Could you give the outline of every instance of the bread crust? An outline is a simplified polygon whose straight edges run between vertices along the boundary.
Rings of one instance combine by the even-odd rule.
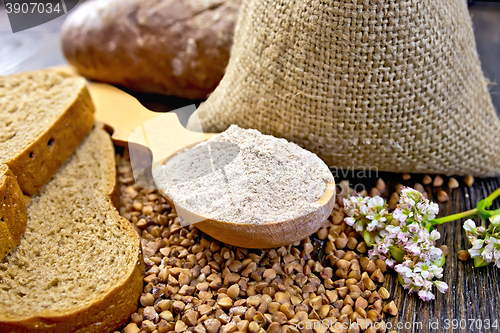
[[[139,0],[100,0],[81,4],[73,13],[69,15],[62,28],[62,44],[65,57],[82,75],[92,79],[119,85],[135,91],[164,94],[193,99],[202,99],[214,90],[223,76],[229,57],[240,0],[181,1],[175,0],[145,1]]]
[[[66,333],[70,332],[81,333],[98,333],[113,332],[118,328],[123,326],[128,322],[130,314],[136,311],[139,298],[143,289],[144,266],[142,250],[138,250],[136,261],[131,261],[130,270],[130,274],[114,288],[99,298],[92,301],[90,305],[78,309],[78,311],[48,311],[29,317],[10,317],[7,319],[0,317],[0,331],[14,333],[28,333],[33,331],[47,333]],[[137,234],[130,225],[130,222],[120,217],[120,220],[124,228],[130,229],[131,237],[136,238],[138,248],[141,249],[140,240]],[[114,208],[110,204],[110,209]]]
[[[57,170],[73,152],[91,130],[94,119],[94,109],[89,92],[83,85],[77,96],[78,96],[53,124],[26,149],[9,161],[5,162],[15,175],[18,182],[23,192],[31,197],[35,193],[55,174]]]
[[[14,333],[28,333],[33,331],[47,333],[66,333],[70,332],[81,333],[99,333],[112,332],[118,328],[123,326],[128,322],[130,314],[136,311],[139,298],[143,289],[143,279],[145,270],[139,236],[132,228],[129,221],[119,217],[120,221],[124,228],[130,229],[131,237],[136,238],[138,249],[136,260],[131,262],[130,269],[130,274],[114,288],[99,298],[92,301],[90,305],[78,309],[78,311],[48,311],[29,317],[10,317],[7,319],[0,317],[0,331]],[[110,209],[114,209],[113,208],[110,202]]]
[[[40,312],[28,317],[22,316],[10,316],[6,318],[0,314],[0,332],[24,333],[33,331],[50,333],[67,332],[85,333],[112,332],[127,323],[130,315],[137,309],[139,298],[143,290],[143,280],[145,270],[141,246],[140,238],[129,221],[121,217],[113,205],[112,196],[115,191],[116,177],[116,168],[114,160],[114,150],[109,137],[111,149],[108,157],[102,159],[100,163],[106,163],[109,171],[108,179],[104,179],[103,195],[107,196],[108,204],[109,218],[118,220],[121,229],[126,230],[130,238],[134,240],[137,250],[135,256],[130,261],[123,278],[112,288],[97,298],[91,300],[90,304],[69,311],[48,311]],[[97,123],[96,127],[102,126]]]
[[[0,260],[4,258],[8,253],[18,245],[25,231],[27,223],[27,210],[22,191],[14,175],[7,165],[3,164],[0,167]]]

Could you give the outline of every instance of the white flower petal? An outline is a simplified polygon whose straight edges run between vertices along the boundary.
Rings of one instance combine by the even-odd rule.
[[[490,219],[491,223],[496,224],[500,224],[500,215],[494,215],[490,217]]]
[[[439,239],[441,235],[440,234],[437,230],[433,230],[430,234],[430,238],[433,242],[434,241]]]
[[[477,250],[477,249],[481,249],[482,248],[484,244],[484,240],[482,239],[476,239],[472,245],[473,245],[472,249]]]
[[[474,221],[470,219],[469,219],[465,221],[463,227],[465,230],[470,232],[476,234],[476,225]]]
[[[345,223],[350,226],[352,226],[355,222],[356,221],[355,218],[349,217],[348,217],[344,219]]]
[[[470,255],[472,258],[479,257],[481,255],[482,249],[469,249],[468,251]]]
[[[438,290],[442,293],[444,293],[448,290],[449,286],[444,282],[440,281],[435,281],[434,284]]]

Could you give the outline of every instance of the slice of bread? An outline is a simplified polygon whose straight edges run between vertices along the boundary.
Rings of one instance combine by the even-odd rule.
[[[19,242],[26,228],[27,218],[26,207],[23,194],[16,180],[14,175],[5,164],[0,164],[0,260],[4,258]]]
[[[92,128],[94,108],[84,79],[79,77],[60,72],[47,70],[23,73],[4,77],[0,77],[0,152],[0,164],[7,164],[16,177],[23,192],[30,196],[37,192],[52,176],[78,146]]]
[[[110,196],[116,185],[116,174],[113,145],[109,136],[101,127],[97,126],[47,184],[33,197],[28,209],[28,223],[25,234],[18,246],[0,262],[0,332],[112,332],[126,323],[129,317],[136,309],[143,286],[144,267],[139,236],[128,221],[122,218],[112,204]]]

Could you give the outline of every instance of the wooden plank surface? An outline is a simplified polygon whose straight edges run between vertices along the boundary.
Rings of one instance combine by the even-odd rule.
[[[461,227],[462,221],[450,223],[439,228],[442,238],[439,244],[447,244],[450,254],[444,267],[444,281],[450,285],[450,290],[444,295],[439,294],[435,301],[426,303],[419,300],[416,295],[408,295],[397,282],[395,274],[390,274],[385,284],[400,310],[398,315],[390,320],[390,325],[399,332],[500,332],[500,328],[478,329],[479,323],[484,325],[488,319],[492,325],[495,321],[500,325],[500,270],[491,266],[475,270],[471,262],[463,263],[457,260],[456,253],[467,246],[465,237]],[[0,75],[6,75],[24,71],[38,69],[66,63],[60,50],[59,29],[65,17],[60,18],[38,27],[14,34],[12,33],[4,9],[0,6]],[[494,82],[500,82],[500,5],[476,3],[470,10],[474,24],[478,50],[486,77]],[[470,189],[461,182],[460,188],[452,191],[449,202],[440,205],[442,214],[449,214],[473,208],[477,202],[500,185],[500,178],[478,180]],[[192,101],[160,96],[138,95],[141,102],[153,110],[164,111],[178,108],[192,103]],[[388,181],[391,188],[399,182],[412,186],[416,182],[421,182],[422,175],[413,175],[411,181],[403,182],[400,174],[380,173],[381,177]],[[500,85],[491,85],[491,96],[499,114],[500,108]],[[362,184],[368,188],[374,185],[377,175],[363,179],[350,179],[352,185]],[[436,199],[436,190],[427,186],[428,193]],[[322,246],[321,241],[317,240],[317,245]]]

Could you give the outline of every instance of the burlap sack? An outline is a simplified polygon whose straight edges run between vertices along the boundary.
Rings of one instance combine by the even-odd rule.
[[[459,174],[472,174],[478,176],[492,176],[500,173],[500,122],[496,116],[478,58],[471,24],[465,0],[349,0],[339,1],[317,0],[243,0],[235,35],[235,40],[226,74],[218,87],[198,111],[204,131],[223,131],[232,123],[293,141],[320,156],[328,165],[346,168],[377,168],[382,171]]]

